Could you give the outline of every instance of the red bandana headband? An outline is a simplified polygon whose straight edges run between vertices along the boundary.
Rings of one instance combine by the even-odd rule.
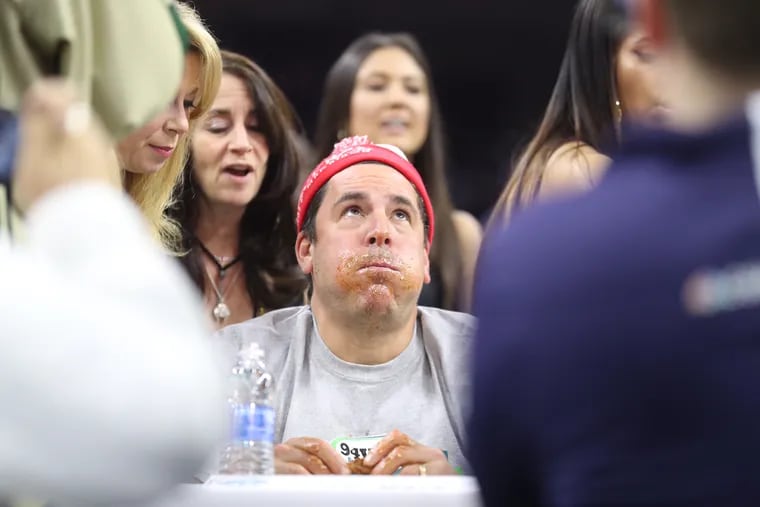
[[[428,241],[431,246],[434,234],[434,216],[432,204],[427,192],[421,176],[414,166],[404,157],[397,153],[391,148],[371,143],[366,136],[354,136],[343,140],[336,144],[332,153],[320,163],[309,175],[304,183],[298,201],[296,221],[297,231],[301,232],[307,210],[315,194],[336,174],[354,165],[364,162],[377,162],[388,166],[399,172],[411,183],[422,198],[429,220]]]

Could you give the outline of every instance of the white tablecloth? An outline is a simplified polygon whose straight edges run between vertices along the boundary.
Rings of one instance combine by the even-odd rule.
[[[149,507],[280,507],[320,505],[330,507],[481,507],[477,481],[473,477],[457,476],[419,477],[393,476],[271,476],[247,478],[245,483],[231,484],[184,485]]]

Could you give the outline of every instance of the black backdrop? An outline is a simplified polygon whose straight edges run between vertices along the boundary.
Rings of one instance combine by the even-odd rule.
[[[482,218],[497,196],[506,179],[513,153],[531,134],[548,99],[561,59],[573,4],[573,0],[381,0],[193,0],[194,4],[224,48],[246,54],[266,69],[293,102],[308,131],[312,135],[324,77],[331,64],[355,37],[369,30],[408,31],[417,36],[430,59],[442,108],[449,145],[449,180],[455,204]]]

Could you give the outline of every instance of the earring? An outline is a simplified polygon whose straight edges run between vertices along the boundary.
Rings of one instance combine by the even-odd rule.
[[[620,100],[616,99],[614,105],[614,127],[618,142],[620,142],[622,137],[622,128],[623,114],[622,105]]]
[[[620,100],[615,100],[615,106],[616,120],[618,124],[622,123],[623,117],[623,112]]]

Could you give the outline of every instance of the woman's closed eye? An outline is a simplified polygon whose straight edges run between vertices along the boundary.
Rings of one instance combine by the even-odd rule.
[[[207,121],[204,127],[205,130],[212,133],[222,133],[227,131],[229,127],[229,122],[221,118],[217,117],[218,118],[212,118]]]
[[[406,84],[405,87],[406,92],[414,95],[419,94],[423,92],[423,87],[419,85],[411,84]]]
[[[651,43],[647,42],[646,40],[642,40],[637,43],[632,49],[633,53],[635,54],[638,59],[645,63],[651,62],[655,59],[657,55],[655,50]]]
[[[384,91],[387,87],[387,83],[384,81],[370,81],[372,82],[367,82],[365,85],[366,89],[377,92]]]
[[[185,111],[189,114],[193,112],[197,109],[197,106],[193,100],[188,99],[183,101],[183,106]]]
[[[638,49],[633,51],[636,55],[642,62],[646,63],[650,63],[655,60],[655,56],[654,52],[644,50],[643,50]]]

